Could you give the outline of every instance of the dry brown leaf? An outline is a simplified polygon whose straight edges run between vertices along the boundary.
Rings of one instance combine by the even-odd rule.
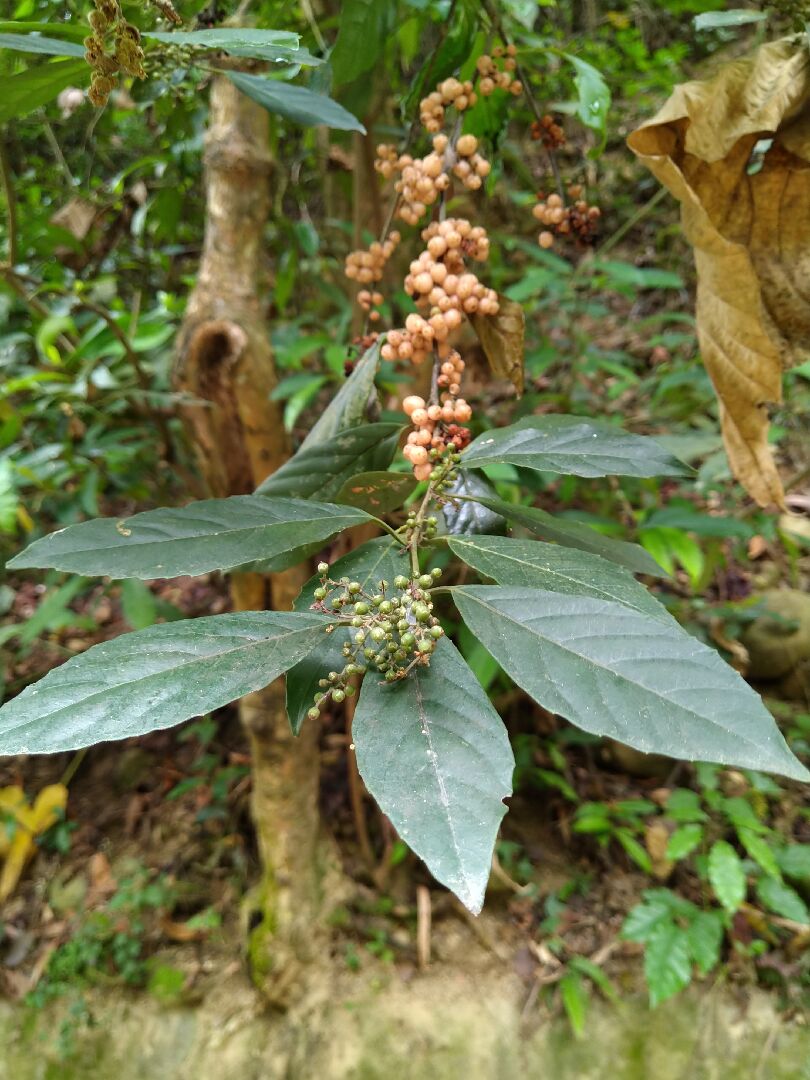
[[[674,867],[674,862],[667,858],[667,848],[670,837],[670,833],[665,824],[659,820],[655,820],[646,825],[644,834],[645,846],[652,862],[653,875],[659,880],[666,880],[670,875]]]
[[[472,314],[470,318],[493,373],[498,377],[509,379],[515,386],[518,396],[522,395],[524,383],[524,349],[525,315],[521,304],[499,296],[499,311],[497,315],[486,315]]]
[[[781,401],[781,376],[784,368],[806,356],[810,347],[810,104],[810,60],[806,49],[784,39],[763,46],[750,56],[726,65],[710,78],[679,85],[657,116],[629,137],[629,146],[681,203],[683,229],[694,249],[698,280],[697,305],[698,337],[703,358],[719,398],[722,430],[733,474],[760,505],[784,506],[783,488],[767,442],[768,404]],[[753,149],[761,139],[773,139],[758,172],[748,173]]]

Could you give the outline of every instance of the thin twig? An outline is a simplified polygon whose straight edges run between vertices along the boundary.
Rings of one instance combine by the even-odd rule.
[[[420,970],[426,970],[430,964],[431,954],[431,902],[430,891],[425,885],[419,884],[416,888],[417,929],[416,934],[417,962]]]
[[[58,164],[65,176],[68,183],[71,188],[75,187],[75,180],[62,151],[61,147],[48,120],[43,117],[42,123],[46,138],[52,150]]]
[[[6,203],[7,215],[8,260],[11,267],[15,266],[18,260],[18,235],[17,204],[12,171],[7,141],[4,135],[0,140],[0,178]]]

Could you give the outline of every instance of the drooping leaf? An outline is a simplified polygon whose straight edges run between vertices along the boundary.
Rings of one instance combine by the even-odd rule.
[[[503,296],[499,296],[499,312],[495,315],[472,314],[470,319],[495,377],[509,379],[515,387],[518,396],[522,395],[524,383],[524,356],[525,316],[522,305]]]
[[[560,981],[560,994],[564,1009],[574,1035],[578,1039],[582,1038],[585,1028],[589,999],[584,981],[580,973],[576,971],[568,971]]]
[[[334,498],[337,503],[358,507],[378,517],[401,506],[416,488],[417,482],[412,474],[374,471],[360,473],[347,480]]]
[[[605,145],[607,117],[611,101],[611,93],[601,73],[592,65],[572,54],[564,53],[564,57],[575,69],[575,83],[578,95],[578,105],[577,116],[583,124],[593,130],[601,137],[597,152],[601,152]]]
[[[717,653],[669,622],[658,620],[617,603],[516,587],[454,586],[453,600],[469,628],[515,681],[547,710],[557,712],[588,732],[611,737],[644,752],[756,768],[807,781],[810,774],[793,755],[760,698]]]
[[[219,50],[235,55],[306,66],[317,66],[324,62],[299,46],[300,36],[294,32],[243,28],[216,27],[197,31],[174,31],[166,32],[142,31],[142,37],[175,46],[182,46],[207,50]]]
[[[784,493],[768,442],[768,404],[780,402],[782,368],[805,357],[810,339],[810,308],[805,287],[810,195],[805,179],[810,150],[807,125],[795,122],[810,100],[810,80],[804,44],[785,39],[763,45],[753,55],[724,64],[712,77],[678,86],[657,116],[630,135],[629,146],[681,203],[683,229],[694,249],[698,280],[697,324],[701,353],[719,398],[722,429],[731,468],[738,480],[759,504],[784,506]],[[771,140],[757,170],[751,168],[752,154],[762,139]]]
[[[756,883],[756,890],[759,901],[767,909],[776,914],[801,924],[810,924],[810,912],[804,900],[792,887],[773,877],[763,877]]]
[[[686,926],[686,935],[691,959],[701,973],[705,975],[712,971],[719,961],[724,932],[723,917],[719,911],[697,911]]]
[[[69,86],[82,86],[89,81],[90,69],[84,60],[65,59],[47,62],[3,78],[3,88],[0,97],[0,124],[24,115],[35,109],[54,101],[61,90]]]
[[[704,835],[704,830],[701,824],[693,823],[683,825],[675,829],[668,840],[666,851],[666,858],[675,861],[685,858],[701,843]]]
[[[539,541],[489,536],[472,536],[450,538],[448,544],[456,555],[483,575],[500,584],[536,588],[571,595],[590,596],[623,604],[649,616],[677,626],[663,606],[628,572],[595,555]]]
[[[479,501],[482,498],[497,498],[496,490],[484,475],[474,470],[458,471],[457,477],[446,493],[450,496],[463,496],[464,500],[448,502],[441,508],[448,534],[461,535],[503,533],[507,527],[505,518]]]
[[[286,462],[259,485],[255,494],[270,496],[290,496],[298,498],[314,498],[328,501],[335,498],[348,480],[360,472],[386,468],[393,459],[402,427],[399,423],[376,423],[345,429],[327,440],[308,447],[302,447]]]
[[[723,907],[732,915],[737,911],[745,898],[747,889],[746,876],[740,858],[734,848],[726,840],[717,840],[709,851],[708,866],[708,877],[717,898]]]
[[[538,508],[509,503],[496,498],[487,498],[476,495],[476,501],[498,514],[503,516],[528,529],[544,539],[566,546],[596,554],[633,572],[659,577],[667,576],[665,572],[644,549],[635,544],[606,537],[588,526],[578,522],[557,518]]]
[[[242,92],[270,112],[305,126],[327,126],[333,129],[355,131],[365,134],[365,128],[356,117],[331,98],[298,85],[239,72],[227,71],[226,75]]]
[[[644,957],[644,968],[651,1006],[655,1007],[689,985],[692,976],[689,943],[686,931],[673,921],[665,920],[656,927],[646,942]]]
[[[342,653],[343,643],[350,640],[351,628],[339,627],[319,646],[317,651],[307,656],[287,672],[287,710],[292,730],[297,736],[309,708],[313,707],[315,693],[319,690],[318,681],[332,670],[341,671],[346,661]],[[359,581],[366,591],[378,592],[381,579],[392,583],[397,574],[408,573],[408,566],[403,547],[390,537],[382,537],[367,542],[336,561],[330,568],[330,576],[336,580],[345,577]],[[295,611],[308,611],[314,600],[314,590],[321,582],[316,574],[304,585],[294,604]]]
[[[750,829],[742,827],[737,829],[739,839],[749,856],[756,861],[766,874],[776,879],[781,879],[781,873],[773,849],[763,837]]]
[[[263,611],[225,614],[157,625],[97,645],[49,672],[42,680],[28,687],[0,709],[0,754],[8,755],[59,752],[166,728],[216,708],[268,684],[322,643],[332,620],[314,613]]]
[[[691,470],[658,445],[653,439],[624,432],[606,424],[566,415],[529,416],[513,425],[484,432],[462,453],[461,466],[475,468],[504,462],[536,470],[591,477],[618,475],[645,477],[660,475],[686,476],[691,474]]]
[[[31,33],[24,34],[0,33],[0,48],[6,48],[16,51],[62,56],[84,57],[85,50],[83,46],[69,41],[51,38]]]
[[[408,845],[423,859],[436,879],[449,887],[474,914],[482,907],[498,827],[506,809],[502,800],[510,794],[514,761],[504,725],[469,668],[449,640],[441,638],[428,667],[418,667],[399,683],[385,684],[374,671],[365,676],[352,728],[358,767],[368,789]]]
[[[148,579],[200,574],[215,569],[228,569],[259,560],[266,562],[268,569],[283,569],[300,560],[300,551],[341,531],[369,519],[363,511],[350,507],[286,498],[269,498],[253,495],[199,501],[178,509],[166,508],[144,512],[125,519],[97,519],[55,531],[30,545],[7,565],[16,568],[51,568],[88,575]]]
[[[369,402],[374,399],[374,384],[380,360],[380,345],[379,341],[368,349],[358,361],[349,377],[308,433],[298,450],[303,450],[324,442],[343,430],[365,424],[375,418],[369,415]]]
[[[329,58],[335,84],[339,86],[354,80],[374,66],[384,44],[384,34],[387,22],[386,15],[391,6],[384,0],[345,0],[340,9],[337,39]]]
[[[726,11],[717,11],[703,12],[694,17],[693,23],[696,30],[703,30],[732,27],[736,27],[766,20],[768,16],[767,12],[748,9],[733,9]]]

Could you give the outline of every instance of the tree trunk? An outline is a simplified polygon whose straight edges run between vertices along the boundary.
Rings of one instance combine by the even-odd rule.
[[[218,497],[249,493],[285,460],[289,452],[279,407],[269,398],[277,380],[258,287],[264,230],[269,208],[270,159],[267,112],[244,96],[223,76],[213,82],[205,151],[207,214],[204,246],[197,284],[190,297],[179,341],[174,384],[195,401],[182,408],[183,419],[211,494]],[[250,956],[254,977],[275,1003],[286,1004],[301,981],[300,972],[314,948],[319,892],[317,863],[319,758],[317,724],[307,724],[298,740],[292,736],[286,716],[283,679],[241,701],[240,714],[250,739],[253,773],[253,813],[264,874],[250,916]],[[230,582],[235,610],[289,609],[307,573],[305,566],[268,577],[254,573],[234,574]]]

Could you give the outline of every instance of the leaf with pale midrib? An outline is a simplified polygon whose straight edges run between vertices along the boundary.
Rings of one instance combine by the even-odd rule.
[[[368,789],[407,844],[423,859],[436,879],[450,888],[474,914],[482,907],[498,827],[506,809],[502,800],[510,794],[514,760],[503,723],[473,674],[451,642],[441,638],[428,667],[419,667],[399,683],[387,684],[372,670],[365,677],[352,727],[358,767]]]
[[[459,536],[448,539],[449,547],[457,556],[484,576],[500,584],[530,587],[572,595],[583,595],[620,603],[653,617],[678,626],[663,606],[627,572],[596,555],[533,540],[486,536]]]
[[[0,709],[0,754],[53,753],[143,734],[168,727],[220,707],[245,694],[261,689],[323,642],[332,619],[314,613],[246,612],[226,614],[158,625],[97,645],[53,670]]]
[[[7,564],[14,568],[51,568],[88,575],[150,579],[200,574],[215,569],[225,570],[261,559],[265,570],[280,570],[298,562],[313,544],[327,539],[338,532],[368,520],[368,515],[356,508],[304,500],[246,495],[195,502],[181,508],[164,508],[140,513],[124,519],[98,519],[58,530],[33,543]]]
[[[467,626],[510,676],[540,704],[593,734],[609,736],[642,751],[775,772],[795,779],[809,780],[810,774],[793,755],[760,698],[717,653],[680,629],[616,603],[519,587],[459,586],[452,588],[454,601]]]

